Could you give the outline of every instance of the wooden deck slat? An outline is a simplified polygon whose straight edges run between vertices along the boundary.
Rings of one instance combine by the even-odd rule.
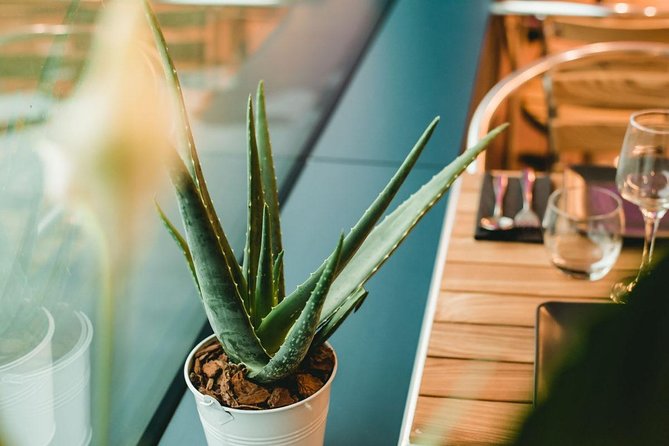
[[[569,298],[553,298],[526,296],[514,296],[489,293],[472,293],[449,291],[442,291],[436,310],[434,320],[440,322],[472,323],[476,324],[521,326],[534,327],[536,319],[535,314],[537,307],[541,304],[548,301],[592,302],[592,299]],[[601,301],[609,301],[606,297]]]
[[[479,191],[475,191],[461,190],[460,195],[458,198],[458,212],[475,214],[477,212],[479,201]]]
[[[526,327],[511,327],[487,325],[459,324],[435,322],[428,350],[428,356],[447,358],[475,359],[532,363],[534,356],[534,342],[533,329]]]
[[[514,243],[499,241],[484,241],[487,246],[481,247],[482,242],[474,239],[471,235],[471,228],[465,236],[453,236],[449,242],[448,257],[448,262],[471,263],[487,263],[506,264],[516,266],[544,266],[552,268],[546,249],[542,244],[522,243]],[[637,248],[633,249],[624,249],[613,268],[615,269],[634,270],[641,264],[641,254]],[[493,259],[489,257],[491,250],[505,253]]]
[[[485,445],[507,443],[514,438],[516,427],[530,408],[529,404],[517,403],[464,400],[449,398],[439,398],[419,396],[414,427],[411,438],[412,444],[426,444]]]
[[[427,357],[420,393],[421,395],[467,399],[476,399],[494,401],[519,402],[531,403],[533,394],[533,364],[509,363],[471,360],[449,359]]]
[[[442,289],[455,291],[488,292],[517,295],[522,294],[529,294],[548,297],[584,297],[601,298],[609,295],[612,282],[633,274],[635,270],[614,270],[606,277],[610,280],[590,282],[568,278],[554,267],[550,266],[525,267],[501,264],[486,264],[484,268],[474,263],[465,263],[449,262],[445,269],[442,281]],[[502,256],[505,252],[500,252],[496,255]]]
[[[460,238],[473,238],[474,230],[476,222],[476,213],[459,214],[458,212],[455,219],[451,236],[453,238],[457,237]]]

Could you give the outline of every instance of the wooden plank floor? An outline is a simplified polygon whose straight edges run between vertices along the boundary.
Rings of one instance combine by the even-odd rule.
[[[625,247],[612,272],[600,281],[588,282],[568,278],[551,265],[542,245],[505,242],[476,241],[473,237],[481,180],[481,174],[464,174],[459,192],[453,229],[450,236],[439,297],[433,317],[433,324],[411,431],[411,444],[502,444],[512,440],[518,425],[532,405],[535,312],[538,305],[546,301],[606,301],[612,283],[620,278],[634,273],[640,262],[640,249]]]

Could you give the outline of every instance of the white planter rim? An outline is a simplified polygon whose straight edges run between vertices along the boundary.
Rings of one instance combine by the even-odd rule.
[[[194,347],[189,354],[184,365],[184,378],[188,387],[192,393],[200,398],[220,407],[221,409],[231,413],[247,414],[258,413],[266,414],[271,413],[276,413],[288,410],[301,405],[307,404],[318,396],[330,386],[336,374],[338,365],[338,361],[336,353],[334,349],[330,343],[326,341],[324,345],[328,347],[332,352],[334,357],[334,365],[331,373],[328,379],[318,391],[304,399],[289,405],[277,408],[253,410],[232,408],[227,406],[222,405],[214,398],[208,395],[204,395],[197,390],[192,383],[189,376],[189,369],[196,352],[204,345],[208,343],[215,338],[218,343],[216,336],[213,334],[203,340]]]

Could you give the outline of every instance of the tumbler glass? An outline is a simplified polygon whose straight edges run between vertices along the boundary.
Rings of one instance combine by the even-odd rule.
[[[544,243],[552,263],[564,273],[577,279],[598,280],[605,276],[613,267],[621,251],[624,220],[622,201],[618,195],[607,189],[588,185],[580,187],[557,189],[550,196],[542,225],[544,233]]]

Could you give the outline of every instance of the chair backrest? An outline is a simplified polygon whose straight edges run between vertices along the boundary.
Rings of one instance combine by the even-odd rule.
[[[549,71],[544,78],[544,82],[548,104],[548,133],[550,150],[566,162],[585,162],[599,164],[613,164],[619,152],[630,114],[635,110],[653,108],[669,108],[669,57],[660,57],[643,53],[615,53],[595,56],[563,64]]]
[[[549,118],[549,144],[552,150],[558,152],[567,146],[574,150],[597,152],[614,147],[618,150],[630,110],[653,107],[669,107],[669,95],[657,93],[669,91],[669,44],[631,41],[596,43],[587,45],[546,56],[512,73],[500,81],[487,93],[474,112],[467,134],[467,146],[474,144],[488,132],[495,112],[504,101],[529,81],[543,75],[545,84],[550,91],[547,107]],[[616,82],[607,82],[607,68],[614,67],[618,70]],[[574,112],[584,108],[597,108],[596,113],[591,110],[586,115],[589,121]],[[619,83],[620,69],[627,69],[628,79]],[[485,158],[483,155],[476,163],[479,169],[485,167]],[[639,67],[650,67],[659,68],[654,75],[652,70],[638,71]]]
[[[623,17],[605,17],[601,18],[581,17],[547,17],[543,22],[544,37],[547,53],[552,54],[586,44],[599,42],[632,41],[660,42],[669,43],[669,18],[663,17]]]

